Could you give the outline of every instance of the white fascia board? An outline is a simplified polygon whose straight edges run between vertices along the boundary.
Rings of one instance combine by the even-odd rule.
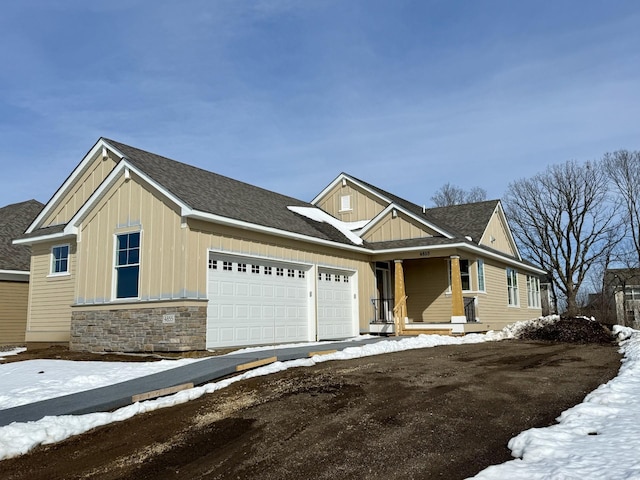
[[[376,253],[371,250],[366,248],[326,240],[270,227],[263,226],[210,213],[193,210],[184,216],[209,222],[267,234],[288,238],[331,247],[370,255]]]
[[[0,269],[0,281],[6,281],[25,282],[23,283],[29,282],[30,273],[29,271],[15,270],[4,270]]]
[[[361,237],[370,230],[394,209],[413,219],[427,227],[439,233],[449,239],[453,238],[454,236],[428,221],[417,216],[413,213],[396,204],[391,203],[362,229],[358,233]]]
[[[506,227],[508,239],[516,253],[517,257],[522,261],[522,257],[520,253],[514,238],[512,234],[511,228],[509,224],[503,209],[499,200],[497,204],[492,215],[496,213],[500,216]],[[482,242],[486,235],[489,224],[488,223],[478,243]]]
[[[71,233],[66,232],[66,227],[63,231],[52,234],[13,240],[12,244],[19,245],[28,245],[55,240],[59,240],[63,239],[72,238],[76,236],[77,231],[76,229]]]
[[[126,157],[122,157],[122,159],[94,192],[80,209],[69,222],[65,228],[65,232],[69,234],[77,233],[77,230],[80,223],[86,216],[109,188],[111,188],[115,182],[121,175],[125,175],[127,170],[133,172],[145,182],[179,207],[183,216],[192,210],[187,206],[182,201],[162,187],[141,171],[127,161]]]
[[[501,262],[516,266],[525,270],[539,274],[546,274],[547,272],[539,268],[524,264],[522,261],[504,256],[497,253],[490,252],[471,244],[463,243],[451,243],[453,244],[448,244],[432,246],[423,246],[395,248],[371,251],[374,255],[402,253],[421,251],[434,251],[455,248],[472,252],[479,256],[489,257],[497,260]]]
[[[392,202],[390,199],[383,196],[378,192],[373,190],[367,186],[359,182],[355,179],[344,173],[342,173],[316,196],[310,203],[314,205],[338,184],[342,182],[343,179],[345,179],[380,199],[388,204]]]
[[[77,178],[82,175],[84,170],[98,152],[108,144],[101,138],[95,144],[84,157],[80,163],[72,172],[62,185],[48,202],[43,209],[30,225],[27,229],[25,233],[30,233],[38,227],[42,221],[50,212],[61,198],[66,194],[68,190],[74,183]],[[108,148],[118,154],[113,147],[109,146]]]

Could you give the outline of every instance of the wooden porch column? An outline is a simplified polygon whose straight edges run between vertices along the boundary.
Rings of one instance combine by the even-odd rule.
[[[464,304],[462,291],[462,287],[460,265],[460,257],[456,255],[450,256],[451,274],[451,287],[452,309],[451,323],[466,323],[466,318],[464,310]]]
[[[394,314],[395,332],[396,336],[402,334],[404,329],[404,323],[407,316],[406,299],[406,294],[404,277],[403,264],[402,260],[394,260],[395,268],[395,284],[394,289],[395,305],[393,310]]]

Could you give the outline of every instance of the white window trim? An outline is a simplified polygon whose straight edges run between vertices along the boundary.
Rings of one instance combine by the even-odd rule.
[[[116,303],[121,302],[123,303],[141,300],[140,292],[141,290],[141,278],[140,274],[142,262],[142,253],[143,231],[141,228],[128,231],[120,231],[113,234],[113,240],[112,279],[112,283],[111,302]],[[117,298],[117,272],[118,268],[117,261],[118,243],[117,238],[121,235],[131,234],[134,233],[140,233],[140,240],[138,266],[139,270],[138,285],[138,293],[137,297]]]
[[[513,268],[506,268],[507,284],[507,301],[508,307],[513,308],[520,308],[520,296],[518,280],[519,274],[517,270]],[[509,286],[509,276],[510,272],[514,272],[515,285]],[[511,288],[515,294],[515,303],[510,303],[509,298],[510,297],[509,292]]]
[[[446,291],[445,290],[445,295],[451,295],[451,263],[450,259],[447,260],[448,274],[448,287]],[[473,287],[472,277],[471,272],[472,267],[471,266],[471,261],[465,258],[460,258],[460,261],[464,260],[469,262],[469,273],[468,271],[469,278],[469,287]],[[468,290],[462,290],[462,294],[471,294],[482,293],[472,288]]]
[[[351,200],[352,194],[347,194],[349,195],[341,195],[340,200],[340,207],[339,212],[344,212],[353,211]],[[349,204],[345,206],[346,203]]]
[[[531,275],[527,275],[527,294],[528,308],[535,309],[541,309],[541,304],[540,281],[538,277]],[[531,282],[533,282],[535,289],[531,290]],[[533,305],[531,301],[532,297],[532,293],[534,296],[533,301],[534,299]]]
[[[480,293],[486,293],[486,271],[484,267],[485,265],[484,259],[480,258],[476,259],[476,271],[477,291]],[[482,269],[483,287],[481,290],[480,285],[480,264],[482,265]]]
[[[70,269],[71,265],[71,248],[70,244],[66,243],[67,244],[62,244],[52,245],[49,256],[50,260],[49,265],[49,273],[46,277],[63,277],[71,275]],[[67,271],[55,272],[54,273],[53,268],[55,259],[53,254],[53,250],[60,247],[68,247],[67,258]]]

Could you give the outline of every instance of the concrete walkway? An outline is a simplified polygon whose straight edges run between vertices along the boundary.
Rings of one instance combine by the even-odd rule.
[[[332,350],[343,350],[349,347],[355,347],[386,340],[396,340],[402,337],[376,337],[359,340],[328,342],[288,348],[286,346],[243,354],[231,354],[209,357],[190,364],[150,375],[107,386],[6,409],[0,410],[0,427],[16,422],[36,421],[46,416],[75,415],[113,410],[134,403],[141,396],[152,392],[174,388],[187,384],[200,385],[211,382],[245,369],[252,368],[276,356],[277,361],[287,361],[307,357],[314,352],[324,352]]]

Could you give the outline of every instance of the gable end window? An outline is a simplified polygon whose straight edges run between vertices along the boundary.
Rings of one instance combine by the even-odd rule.
[[[116,298],[137,298],[139,289],[140,248],[140,232],[134,232],[125,234],[117,235],[116,240]]]
[[[340,211],[348,211],[352,210],[351,203],[351,195],[341,195]]]
[[[507,276],[508,303],[509,306],[519,306],[518,278],[518,273],[515,269],[507,268],[506,272]]]
[[[61,274],[69,272],[69,245],[60,245],[52,247],[52,251],[51,255],[52,257],[51,268],[51,274]]]

